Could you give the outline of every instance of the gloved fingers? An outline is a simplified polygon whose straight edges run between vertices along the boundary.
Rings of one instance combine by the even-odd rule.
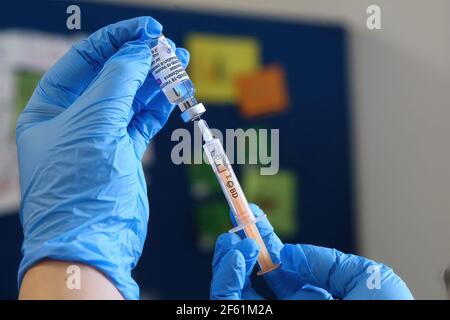
[[[275,263],[279,263],[280,259],[279,257],[282,246],[283,248],[283,244],[275,233],[273,228],[268,219],[266,217],[258,221],[256,224],[260,233],[269,252],[272,258]],[[255,217],[259,217],[265,213],[258,206],[254,204],[249,204],[250,208],[255,216]],[[230,215],[233,225],[236,226],[236,220],[232,211],[230,209]],[[243,231],[237,233],[243,238],[245,238],[245,235]]]
[[[283,270],[296,274],[301,282],[310,284],[324,289],[331,293],[334,297],[343,298],[356,286],[358,282],[366,282],[369,275],[367,272],[369,266],[377,264],[373,261],[357,256],[343,253],[335,249],[321,247],[309,245],[298,245],[286,244],[281,251],[281,260]]]
[[[333,298],[330,293],[323,289],[309,285],[304,285],[302,288],[293,294],[289,296],[290,301],[291,300],[333,300]]]
[[[65,108],[69,107],[86,88],[102,69],[105,63],[127,42],[138,40],[145,42],[160,35],[162,31],[162,25],[154,19],[148,16],[144,16],[118,22],[107,26],[95,32],[86,39],[81,40],[77,43],[43,76],[37,89],[37,93],[32,99],[43,100],[47,103],[57,105]],[[34,100],[32,104],[36,104]]]
[[[264,298],[256,292],[253,288],[249,286],[249,287],[244,286],[244,288],[242,292],[241,297],[244,300],[264,300]]]
[[[161,129],[164,126],[175,106],[169,103],[163,94],[159,94],[153,99],[153,103],[159,104],[161,110],[144,110],[134,115],[128,126],[128,133],[133,142],[134,147],[137,158],[141,160],[150,141]]]
[[[291,281],[293,280],[291,275],[285,273],[280,267],[268,273],[264,274],[264,278],[277,297],[281,299],[296,290],[298,287],[297,281]],[[272,226],[267,218],[263,218],[256,224],[261,235],[274,263],[280,263],[280,254],[283,244],[274,231]],[[265,214],[256,204],[250,204],[250,208],[255,216],[255,217],[259,217]],[[236,226],[236,221],[233,212],[230,210],[230,214],[233,225]],[[245,236],[244,231],[240,231],[239,234],[243,239]]]
[[[214,255],[212,263],[213,271],[214,272],[220,261],[227,252],[231,250],[231,248],[239,242],[242,240],[235,234],[229,233],[225,233],[220,235],[216,241]]]
[[[231,245],[236,240],[231,237],[226,237],[222,240],[220,245],[216,246],[215,258],[213,262],[213,277],[211,285],[211,299],[240,299],[244,288],[249,282],[249,277],[253,268],[256,263],[259,252],[259,250],[255,242],[250,239],[243,240]]]
[[[127,128],[129,123],[132,104],[137,91],[147,77],[150,67],[151,57],[150,50],[146,42],[139,40],[125,43],[105,64],[103,68],[91,83],[86,91],[81,95],[70,109],[70,115],[74,115],[78,118],[88,118],[96,122],[98,126],[112,127],[117,128]]]
[[[176,54],[184,68],[186,69],[189,63],[190,59],[190,54],[188,50],[184,48],[177,48],[176,53]]]
[[[133,104],[133,110],[136,114],[143,110],[149,110],[153,109],[157,111],[161,109],[160,101],[154,102],[155,99],[161,99],[165,102],[164,104],[168,106],[173,107],[173,106],[167,99],[162,91],[151,73],[149,73],[148,76],[143,84],[139,89],[136,94],[135,100]],[[189,53],[186,49],[182,48],[175,48],[175,44],[169,39],[168,40],[175,52],[183,67],[186,68],[189,62],[190,57]],[[157,98],[161,96],[164,98]]]
[[[350,300],[413,300],[414,298],[406,284],[400,277],[396,275],[392,269],[380,264],[378,266],[372,265],[374,267],[379,268],[377,272],[376,269],[368,269],[353,280],[352,287],[343,299]]]
[[[162,31],[162,25],[151,17],[138,17],[109,25],[97,31],[87,38],[77,43],[57,62],[44,74],[25,109],[22,113],[17,123],[17,131],[19,135],[29,127],[36,123],[47,121],[57,116],[76,101],[81,93],[86,89],[102,68],[105,62],[119,50],[126,42],[140,39],[144,41],[157,37]]]
[[[216,242],[216,246],[213,261],[212,263],[213,273],[218,269],[221,263],[222,258],[231,250],[239,250],[243,255],[245,259],[246,263],[246,274],[248,277],[251,273],[257,261],[257,258],[259,253],[259,249],[256,243],[253,239],[246,239],[242,240],[235,234],[226,233],[221,235]]]
[[[241,295],[245,280],[245,260],[243,255],[237,250],[230,250],[223,258],[221,262],[220,267],[213,275],[210,292],[210,299],[215,300],[236,300],[241,299]]]
[[[258,258],[259,253],[259,249],[255,241],[251,239],[244,239],[234,246],[233,250],[237,250],[243,254],[245,261],[245,273],[247,278],[249,278],[254,268]]]
[[[161,90],[152,75],[149,74],[143,85],[137,92],[133,105],[133,109],[135,113],[128,127],[128,132],[134,143],[137,156],[140,159],[144,153],[150,140],[155,136],[166,123],[175,106],[168,101],[165,95]],[[189,52],[183,48],[176,48],[176,54],[185,68],[189,61]]]

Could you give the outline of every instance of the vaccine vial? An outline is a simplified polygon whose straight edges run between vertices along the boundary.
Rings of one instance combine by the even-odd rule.
[[[170,45],[164,35],[160,35],[159,37],[150,42],[151,53],[152,55],[151,72],[158,84],[170,102],[177,105],[181,111],[181,116],[184,122],[189,122],[199,118],[206,110],[202,103],[198,103],[195,97],[195,88],[187,73]]]

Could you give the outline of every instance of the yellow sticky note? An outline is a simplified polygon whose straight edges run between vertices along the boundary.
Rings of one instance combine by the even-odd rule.
[[[190,33],[186,40],[186,46],[190,53],[191,57],[188,72],[197,90],[197,98],[205,102],[216,103],[234,103],[236,98],[234,82],[235,76],[242,73],[248,73],[256,70],[260,68],[261,60],[261,52],[259,44],[256,38],[236,36],[229,36],[195,33]]]

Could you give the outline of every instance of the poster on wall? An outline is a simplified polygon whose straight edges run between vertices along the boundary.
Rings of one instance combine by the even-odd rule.
[[[11,30],[0,32],[0,78],[0,124],[0,215],[17,212],[20,202],[20,197],[15,136],[15,127],[18,116],[26,104],[42,74],[62,56],[79,37],[65,37],[39,32],[19,30]]]

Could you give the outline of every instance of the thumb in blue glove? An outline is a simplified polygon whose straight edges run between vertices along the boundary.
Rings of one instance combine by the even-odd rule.
[[[412,295],[405,283],[394,273],[392,269],[384,265],[362,257],[349,254],[345,254],[337,250],[317,246],[296,244],[298,245],[286,244],[281,251],[281,259],[283,270],[290,273],[295,276],[300,283],[307,283],[324,289],[331,293],[335,298],[343,299],[382,300],[404,300],[413,299]]]
[[[244,297],[248,299],[258,299],[259,297],[252,289],[250,285],[250,275],[257,261],[259,249],[255,241],[249,238],[242,240],[235,234],[226,233],[220,236],[217,241],[216,248],[216,253],[213,260],[213,277],[211,285],[211,299],[228,299],[233,300],[240,299]]]

